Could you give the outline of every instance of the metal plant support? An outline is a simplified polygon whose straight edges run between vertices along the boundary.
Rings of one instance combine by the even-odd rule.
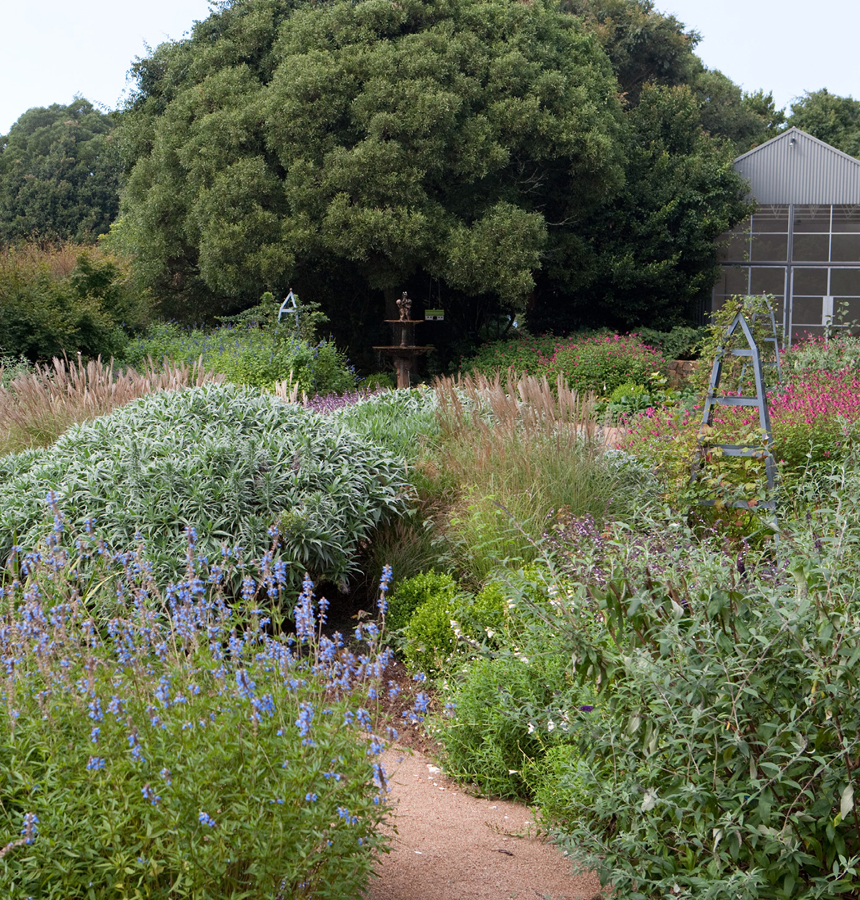
[[[758,503],[755,508],[769,509],[773,514],[773,523],[776,528],[776,468],[772,450],[772,433],[760,352],[751,328],[742,312],[738,312],[727,329],[715,356],[702,417],[693,475],[695,480],[697,464],[708,450],[719,448],[724,456],[735,457],[764,458],[768,492],[767,500]],[[705,439],[712,424],[714,409],[719,406],[754,407],[758,410],[760,427],[765,444],[715,444]],[[744,366],[752,365],[755,385],[755,396],[717,396],[723,372],[724,357],[726,353],[745,358]],[[726,349],[730,339],[740,329],[748,345],[744,348]],[[749,503],[744,501],[736,501],[727,505],[737,508],[752,509]],[[707,506],[715,506],[716,500],[702,501]],[[780,372],[777,346],[777,370]],[[776,330],[774,321],[774,341],[776,338]]]
[[[783,384],[780,355],[778,334],[774,312],[768,294],[762,294],[761,299],[765,305],[766,312],[753,312],[750,322],[751,331],[755,332],[756,323],[761,320],[770,321],[770,335],[760,338],[761,344],[773,344],[773,360],[762,360],[761,367],[775,367],[779,384]],[[742,366],[739,381],[738,391],[742,391],[745,375],[750,365],[746,360]]]

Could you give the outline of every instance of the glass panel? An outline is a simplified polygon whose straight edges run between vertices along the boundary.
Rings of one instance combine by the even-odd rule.
[[[748,269],[745,267],[723,267],[721,270],[721,276],[715,287],[715,292],[718,295],[729,296],[736,294],[740,294],[745,295],[748,291]]]
[[[756,234],[752,236],[750,261],[787,261],[787,235],[771,234]]]
[[[755,267],[751,269],[750,294],[756,294],[767,293],[779,296],[784,294],[785,288],[785,269],[781,267]]]
[[[860,206],[834,206],[833,211],[833,232],[860,232]]]
[[[847,325],[853,327],[860,324],[860,297],[851,299],[837,299],[835,303],[834,316],[834,320],[837,325]]]
[[[821,326],[805,326],[792,326],[792,344],[804,338],[813,338],[822,337],[824,334],[824,328]]]
[[[842,269],[834,269],[831,270],[831,293],[835,296],[860,296],[860,268]]]
[[[794,245],[793,256],[795,260],[829,262],[829,242],[830,238],[828,234],[796,234],[794,238]]]
[[[822,296],[828,293],[827,280],[828,268],[794,268],[793,295],[815,295]]]
[[[860,262],[860,233],[856,234],[834,234],[832,240],[832,261],[847,262]]]
[[[747,261],[749,258],[749,236],[744,233],[731,235],[726,246],[720,246],[719,255],[720,259],[724,261]],[[728,236],[724,236],[720,240],[724,239]]]
[[[805,206],[797,205],[795,209],[794,229],[795,233],[825,232],[830,233],[830,219],[831,209],[829,205],[813,206]]]
[[[821,324],[823,311],[823,301],[822,297],[813,298],[805,297],[795,297],[793,301],[792,318],[792,323],[811,324]]]
[[[770,206],[757,209],[752,219],[752,230],[757,233],[760,232],[770,232],[787,233],[788,229],[788,206]]]

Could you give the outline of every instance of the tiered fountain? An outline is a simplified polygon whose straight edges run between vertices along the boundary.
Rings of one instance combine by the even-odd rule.
[[[393,358],[397,374],[397,388],[406,388],[410,387],[410,376],[417,357],[427,353],[435,348],[431,346],[419,346],[414,343],[415,331],[415,325],[420,324],[425,320],[414,320],[409,317],[412,303],[405,291],[396,304],[400,314],[398,319],[392,320],[384,320],[392,327],[393,337],[393,344],[389,346],[377,346],[373,348]]]

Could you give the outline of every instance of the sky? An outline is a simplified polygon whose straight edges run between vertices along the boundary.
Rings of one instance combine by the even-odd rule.
[[[76,92],[106,109],[116,108],[127,89],[126,75],[135,57],[146,55],[146,48],[170,39],[179,39],[210,10],[205,0],[0,0],[0,134],[6,134],[16,119],[29,108],[57,103],[70,104]],[[716,68],[751,93],[761,88],[773,92],[777,108],[784,108],[805,92],[827,88],[831,93],[860,99],[860,64],[856,61],[860,28],[860,0],[655,0],[656,9],[672,15],[704,36],[696,51],[709,68]]]

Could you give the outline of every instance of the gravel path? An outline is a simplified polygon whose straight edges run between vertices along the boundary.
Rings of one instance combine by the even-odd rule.
[[[379,878],[373,880],[366,900],[536,900],[600,900],[599,883],[593,875],[573,876],[569,861],[552,845],[536,836],[531,810],[522,804],[478,798],[464,792],[420,752],[393,748],[384,755],[395,812],[396,833],[391,854],[379,860]]]

